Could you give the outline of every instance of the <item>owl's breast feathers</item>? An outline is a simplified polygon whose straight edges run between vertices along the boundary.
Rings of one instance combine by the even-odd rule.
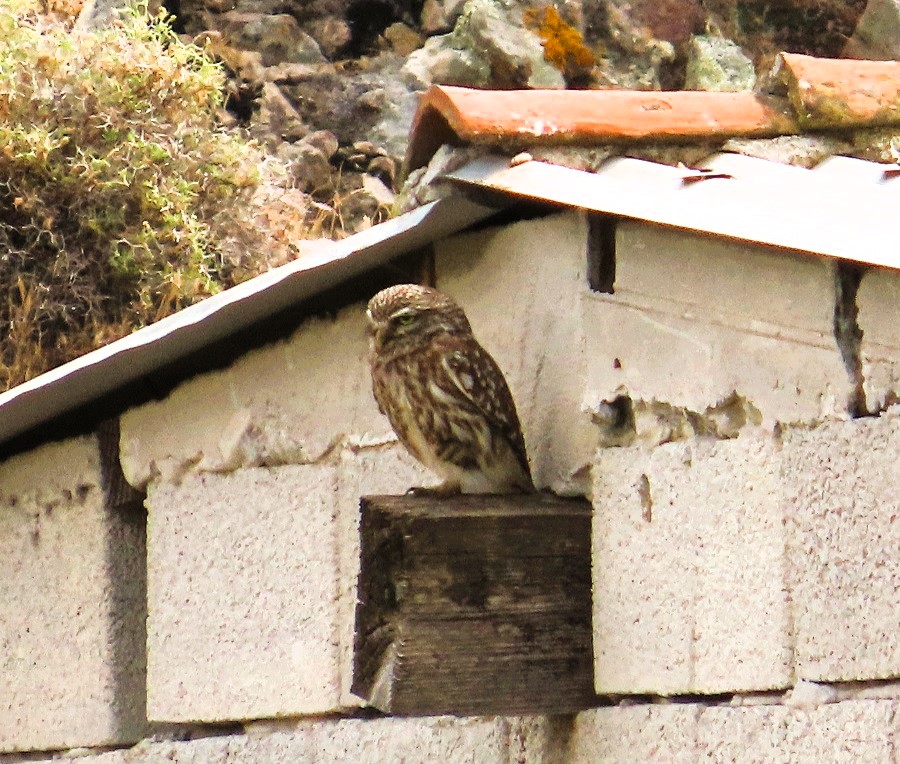
[[[450,465],[463,471],[481,471],[490,476],[491,483],[518,487],[521,491],[533,489],[523,436],[512,396],[501,371],[491,356],[473,338],[448,334],[432,340],[428,346],[373,363],[373,388],[378,405],[388,417],[399,439],[419,460],[439,473],[447,474],[441,465]]]

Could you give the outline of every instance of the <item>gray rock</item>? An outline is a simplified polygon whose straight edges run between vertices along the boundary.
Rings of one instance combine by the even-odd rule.
[[[405,76],[401,69],[402,58],[397,57],[381,61],[380,69],[356,74],[354,78],[355,88],[345,95],[338,93],[329,102],[333,105],[342,99],[352,119],[342,119],[338,122],[324,121],[325,114],[319,111],[310,111],[307,120],[332,130],[337,134],[342,145],[363,141],[371,142],[382,153],[398,158],[405,154],[408,136],[414,114],[418,104],[419,93],[410,90],[404,80]]]
[[[900,0],[869,0],[853,34],[846,44],[842,55],[846,58],[881,60],[889,60],[900,59]]]
[[[332,16],[314,20],[304,25],[304,29],[315,39],[323,53],[330,58],[335,57],[349,44],[352,36],[349,25],[345,19]]]
[[[385,29],[382,35],[382,41],[388,45],[393,52],[400,56],[404,57],[421,47],[424,41],[424,37],[417,31],[408,25],[400,22],[396,22]]]
[[[397,176],[397,161],[393,158],[389,156],[377,156],[369,162],[366,172],[382,180],[386,186],[393,189]]]
[[[465,0],[425,0],[421,14],[420,22],[423,31],[430,35],[448,32],[452,30],[457,20],[462,13]]]
[[[267,82],[263,85],[259,100],[259,109],[251,125],[251,132],[256,136],[270,143],[282,140],[293,141],[310,132],[310,128],[303,120],[301,116],[285,96],[281,89],[273,83]]]
[[[319,148],[304,141],[293,144],[286,144],[280,153],[288,162],[288,171],[295,187],[307,193],[326,197],[335,191],[335,180],[329,160]]]
[[[260,52],[264,66],[272,66],[283,63],[297,63],[314,64],[326,61],[318,44],[309,34],[302,30],[294,17],[287,14],[270,15],[250,13],[229,12],[221,16],[220,27],[227,41],[231,44],[242,48]]]
[[[410,55],[401,70],[401,75],[405,83],[415,89],[424,89],[433,84],[469,86],[487,86],[491,81],[490,64],[470,49],[456,47],[456,41],[452,34],[430,37],[421,48]]]
[[[381,119],[369,130],[369,135],[374,142],[385,149],[390,156],[402,158],[405,154],[413,118],[417,109],[419,100],[419,94],[402,87],[398,84],[387,89],[391,94],[381,113]]]
[[[339,145],[345,146],[364,140],[371,141],[380,151],[398,158],[404,156],[409,130],[419,97],[405,85],[400,74],[402,58],[392,53],[383,53],[369,60],[367,70],[349,73],[329,62],[317,64],[282,64],[265,68],[262,82],[258,84],[262,91],[256,102],[260,110],[252,121],[253,134],[271,144],[271,138],[314,142],[313,131],[328,138],[320,147],[330,159]],[[303,125],[304,131],[298,132],[295,125]],[[265,133],[266,128],[272,130],[272,136]],[[259,53],[244,53],[255,56]]]
[[[329,130],[337,136],[342,145],[367,137],[369,129],[381,119],[381,108],[367,97],[373,86],[361,76],[346,77],[332,65],[328,64],[310,70],[306,76],[282,85],[282,90],[305,122],[317,129]]]
[[[452,34],[456,47],[471,50],[485,60],[490,68],[492,87],[504,88],[528,87],[537,88],[565,88],[565,82],[561,72],[544,60],[544,53],[540,38],[522,25],[518,6],[507,6],[499,0],[468,0]]]
[[[338,138],[331,131],[325,130],[318,130],[304,137],[302,142],[316,148],[329,160],[335,155],[338,150],[339,144]]]
[[[717,36],[693,36],[689,42],[686,70],[685,89],[692,90],[735,92],[753,90],[756,83],[756,75],[753,63],[736,43],[726,38]]]
[[[565,88],[563,74],[544,59],[543,47],[537,35],[522,26],[520,9],[516,6],[507,6],[498,0],[467,0],[453,32],[428,39],[423,47],[411,55],[403,68],[403,78],[412,88],[423,88],[432,83],[501,88]]]
[[[382,153],[399,159],[404,156],[413,117],[418,105],[419,93],[411,90],[405,82],[401,67],[402,59],[397,58],[392,64],[383,66],[380,71],[366,73],[358,77],[364,89],[357,101],[357,107],[363,115],[369,114],[373,117],[365,131],[361,130],[354,140],[365,140],[371,142]]]

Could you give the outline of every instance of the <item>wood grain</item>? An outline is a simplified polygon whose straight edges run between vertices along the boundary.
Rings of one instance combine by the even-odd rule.
[[[466,496],[443,499],[409,496],[372,496],[361,499],[361,558],[355,640],[354,692],[382,711],[398,714],[484,714],[567,713],[594,705],[591,616],[590,535],[591,509],[586,501],[538,495]]]

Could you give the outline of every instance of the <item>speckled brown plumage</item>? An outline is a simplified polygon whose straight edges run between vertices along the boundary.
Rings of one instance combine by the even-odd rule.
[[[444,482],[433,493],[500,493],[534,490],[523,437],[512,397],[502,372],[492,357],[477,343],[463,309],[450,297],[434,289],[413,285],[399,285],[379,292],[370,300],[367,313],[370,333],[370,361],[375,399],[399,438],[412,455],[443,478]]]

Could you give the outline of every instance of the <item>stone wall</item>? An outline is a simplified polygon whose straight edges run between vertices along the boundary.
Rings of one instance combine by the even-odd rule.
[[[615,292],[593,293],[586,283],[589,223],[581,213],[567,212],[452,237],[435,245],[436,280],[465,306],[477,335],[505,370],[519,407],[537,482],[560,493],[587,495],[593,502],[595,684],[602,705],[575,717],[377,718],[349,692],[358,558],[358,498],[363,494],[396,493],[433,479],[403,452],[370,395],[361,303],[303,324],[291,337],[246,353],[228,368],[190,379],[164,399],[129,410],[121,418],[119,459],[128,482],[146,493],[146,520],[107,501],[101,441],[92,436],[48,445],[0,465],[0,605],[0,761],[47,760],[54,751],[96,762],[406,761],[411,762],[856,761],[900,763],[900,503],[895,455],[900,448],[900,414],[896,406],[900,338],[889,318],[900,275],[884,270],[864,275],[854,302],[864,334],[858,350],[869,416],[851,418],[860,387],[834,331],[835,271],[828,262],[625,223],[618,226]]]

